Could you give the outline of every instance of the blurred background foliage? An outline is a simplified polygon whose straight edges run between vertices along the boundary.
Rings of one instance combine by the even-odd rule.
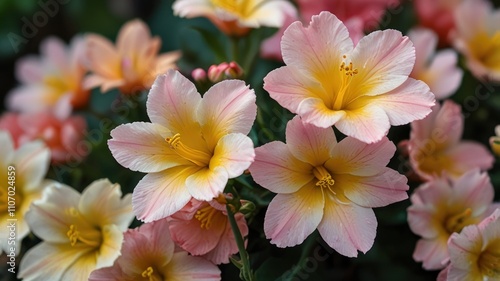
[[[101,34],[114,41],[122,23],[134,18],[141,18],[150,26],[152,34],[162,38],[162,51],[182,49],[183,57],[179,63],[180,70],[187,76],[196,67],[207,69],[210,65],[233,59],[229,40],[206,19],[182,19],[174,16],[171,7],[174,0],[50,0],[58,5],[59,11],[47,17],[46,23],[32,32],[32,36],[15,47],[12,42],[12,34],[22,36],[27,21],[31,23],[42,20],[44,11],[40,4],[48,1],[22,0],[0,0],[0,92],[2,99],[2,112],[5,108],[3,101],[8,91],[17,85],[14,73],[16,59],[26,55],[38,53],[40,42],[48,36],[57,36],[68,42],[74,35],[92,32]],[[263,222],[266,206],[274,195],[257,186],[247,174],[231,182],[243,198],[254,201],[257,206],[256,212],[249,218],[250,232],[248,239],[248,249],[258,281],[298,280],[387,281],[420,281],[435,280],[438,272],[424,271],[419,263],[413,262],[412,255],[418,237],[411,232],[406,221],[406,209],[410,204],[408,200],[383,208],[375,209],[379,224],[374,247],[366,254],[362,254],[356,259],[345,258],[329,248],[315,232],[302,245],[291,248],[280,249],[270,244],[263,234]],[[97,90],[93,90],[89,108],[77,113],[86,116],[89,132],[87,136],[90,154],[82,163],[76,162],[51,167],[48,177],[62,181],[80,190],[96,179],[108,177],[112,182],[119,182],[125,192],[130,192],[143,175],[121,167],[113,158],[106,145],[110,130],[119,124],[135,121],[149,121],[145,113],[146,93],[127,98],[120,96],[116,90],[103,95]],[[259,45],[262,40],[274,33],[277,29],[263,28],[252,32],[246,40],[238,45],[238,61],[247,72],[245,79],[256,92],[259,106],[258,118],[250,135],[257,147],[271,140],[284,140],[285,123],[292,118],[292,114],[279,106],[262,88],[262,79],[270,71],[283,63],[258,58]],[[476,140],[488,146],[488,138],[494,134],[494,127],[500,123],[500,91],[498,86],[483,84],[466,71],[462,85],[452,99],[462,105],[465,118],[464,138]],[[394,28],[405,33],[417,23],[410,0],[405,0],[402,8],[387,12],[381,22],[381,29]],[[389,165],[401,173],[410,175],[410,192],[420,184],[412,176],[406,159],[397,153]],[[409,137],[409,126],[392,127],[388,137],[396,144]],[[496,201],[500,200],[500,165],[496,164],[489,173],[496,190]],[[221,266],[223,270],[223,280],[239,280],[237,269],[230,264]],[[24,240],[23,252],[38,242],[37,237],[31,236]],[[16,280],[2,267],[0,280]],[[0,266],[5,268],[5,261]]]

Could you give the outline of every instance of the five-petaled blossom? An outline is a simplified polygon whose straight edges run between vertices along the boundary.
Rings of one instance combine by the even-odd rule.
[[[484,145],[476,142],[461,140],[464,122],[460,106],[450,100],[446,100],[442,106],[436,104],[433,108],[432,113],[422,120],[412,122],[411,127],[410,140],[404,144],[408,150],[410,158],[410,163],[414,171],[421,177],[426,180],[431,180],[442,175],[446,175],[456,179],[469,170],[476,168],[483,170],[487,170],[492,167],[494,158]]]
[[[278,28],[283,25],[287,14],[296,13],[295,7],[288,0],[176,0],[173,5],[174,14],[179,16],[188,18],[201,17],[206,17],[223,32],[228,35],[235,36],[240,36],[244,35],[252,28],[257,28],[263,26],[274,27]]]
[[[459,87],[461,83],[463,75],[463,71],[457,66],[458,57],[456,52],[450,49],[443,50],[436,53],[436,49],[438,42],[438,37],[434,32],[428,29],[421,28],[411,29],[408,35],[415,47],[416,55],[415,65],[410,77],[420,80],[426,83],[437,99],[442,100],[452,95]]]
[[[132,170],[148,173],[137,185],[133,193],[133,204],[135,213],[139,219],[148,222],[167,217],[180,210],[193,198],[203,201],[209,201],[223,192],[228,180],[242,174],[252,163],[255,155],[252,140],[247,136],[256,117],[256,97],[253,91],[241,80],[225,80],[214,85],[201,97],[193,83],[176,71],[171,70],[157,78],[149,94],[146,106],[151,123],[137,122],[118,126],[111,133],[112,138],[107,142],[115,159],[122,165]]]
[[[344,24],[335,16],[328,12],[323,12],[313,17],[311,23],[306,29],[300,22],[292,23],[285,32],[281,44],[285,66],[272,71],[264,78],[264,87],[280,105],[301,116],[305,122],[324,128],[334,125],[343,133],[367,143],[373,143],[382,139],[387,133],[391,125],[402,125],[423,118],[431,112],[431,107],[434,103],[434,96],[425,83],[408,77],[415,63],[415,51],[410,40],[398,31],[394,30],[376,31],[362,38],[355,47]]]
[[[494,10],[492,2],[484,0],[464,0],[456,9],[455,14],[456,32],[453,43],[456,49],[460,51],[466,58],[468,68],[474,75],[480,79],[485,79],[500,82],[500,29],[499,18],[500,10]]]
[[[72,188],[61,184],[55,184],[46,189],[42,199],[34,202],[26,216],[27,221],[35,235],[44,241],[30,249],[21,261],[20,266],[19,278],[29,281],[60,280],[87,281],[92,270],[103,267],[110,266],[119,255],[124,232],[132,221],[133,215],[130,194],[121,198],[122,193],[118,184],[111,184],[106,178],[92,182],[81,194]]]
[[[2,171],[0,176],[0,252],[10,253],[12,248],[16,248],[16,255],[21,250],[21,240],[28,235],[30,228],[26,221],[25,216],[31,203],[41,197],[43,190],[53,181],[43,179],[49,168],[50,160],[50,151],[41,141],[27,142],[15,150],[13,141],[8,132],[0,131],[0,168]],[[11,233],[16,235],[11,237]],[[16,247],[12,247],[14,242]]]
[[[216,264],[229,263],[229,257],[239,251],[228,219],[225,204],[218,203],[218,198],[208,202],[192,199],[185,207],[168,218],[171,236],[174,242],[192,255],[197,256],[201,256],[210,261]],[[238,226],[243,237],[248,234],[248,228],[244,215],[238,212],[235,216]]]
[[[53,37],[44,40],[40,48],[41,56],[39,57],[32,56],[21,59],[16,66],[16,75],[22,85],[10,92],[7,101],[7,106],[9,109],[23,112],[29,112],[50,111],[61,117],[67,116],[73,108],[80,108],[86,106],[91,92],[83,87],[83,81],[86,71],[83,60],[85,55],[85,47],[84,38],[80,37],[74,37],[69,46],[66,46],[60,39]]]
[[[397,148],[386,137],[374,144],[366,144],[349,136],[338,143],[332,128],[319,128],[301,121],[297,116],[286,125],[286,144],[278,141],[274,141],[257,148],[255,161],[250,168],[250,172],[257,183],[273,192],[278,193],[269,205],[264,222],[264,230],[267,238],[279,247],[287,247],[299,244],[317,228],[325,242],[342,255],[353,257],[357,256],[357,251],[367,252],[373,244],[376,233],[377,221],[372,208],[384,206],[407,198],[407,178],[386,166]]]
[[[158,55],[161,45],[161,38],[151,36],[148,26],[143,22],[139,20],[134,20],[127,23],[121,28],[116,41],[116,48],[108,39],[96,34],[89,34],[87,37],[87,63],[89,68],[92,73],[85,78],[85,87],[90,88],[101,86],[101,91],[106,92],[113,88],[117,88],[124,94],[133,94],[139,91],[150,88],[157,75],[164,73],[168,70],[176,67],[175,62],[180,56],[180,52],[174,51]]]
[[[497,209],[493,214],[477,225],[466,226],[461,233],[454,233],[448,242],[448,246],[450,257],[450,262],[447,268],[440,272],[437,281],[460,281],[464,280],[471,281],[493,281],[500,280],[500,209]]]
[[[220,271],[214,264],[200,257],[194,257],[176,247],[169,234],[168,223],[165,219],[145,224],[135,229],[128,230],[124,235],[123,244],[121,250],[121,256],[119,256],[111,267],[102,268],[94,271],[90,276],[89,281],[136,281],[140,280],[159,281],[217,281],[221,280]]]
[[[471,170],[456,180],[452,180],[444,177],[436,179],[417,188],[411,197],[412,204],[408,209],[408,220],[410,227],[414,233],[422,237],[417,244],[413,256],[416,261],[423,262],[423,267],[428,270],[442,269],[446,266],[442,263],[448,258],[447,240],[454,233],[459,233],[465,226],[478,223],[491,214],[500,205],[492,203],[494,195],[493,187],[487,174],[476,170]]]

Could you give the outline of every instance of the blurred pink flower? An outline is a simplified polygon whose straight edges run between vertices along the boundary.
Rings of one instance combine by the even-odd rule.
[[[449,100],[445,100],[442,107],[438,104],[435,105],[431,114],[422,120],[412,122],[411,129],[410,139],[406,144],[409,153],[411,166],[416,173],[425,180],[430,180],[445,175],[449,176],[456,179],[469,170],[476,168],[483,170],[487,170],[491,168],[495,159],[483,144],[471,141],[461,141],[463,130],[463,118],[460,106]]]
[[[68,161],[70,157],[78,154],[77,159],[81,160],[87,155],[87,151],[79,151],[76,146],[84,137],[87,125],[85,119],[79,116],[70,116],[64,119],[60,119],[49,112],[40,112],[36,113],[27,113],[23,114],[9,113],[4,114],[0,119],[0,129],[6,130],[11,132],[16,147],[21,145],[26,142],[39,139],[45,142],[51,152],[52,163],[63,163]]]
[[[157,76],[164,73],[168,70],[176,67],[175,63],[180,57],[180,52],[176,51],[166,53],[158,55],[161,45],[161,41],[159,37],[152,37],[148,26],[140,20],[133,20],[126,23],[120,30],[116,40],[116,47],[108,39],[96,34],[87,35],[87,62],[89,69],[92,73],[85,80],[85,87],[90,88],[100,86],[102,92],[106,92],[114,88],[118,88],[123,94],[134,94],[145,89],[149,89]]]
[[[217,266],[202,258],[190,256],[185,252],[177,248],[169,235],[168,223],[165,219],[154,222],[145,224],[135,229],[131,229],[125,232],[121,250],[121,254],[111,267],[104,268],[93,271],[88,280],[91,281],[131,281],[144,280],[159,281],[163,280],[184,281],[216,281],[221,280],[220,271]]]
[[[26,218],[33,232],[44,241],[27,251],[20,264],[19,278],[26,280],[42,280],[61,281],[65,280],[80,281],[87,281],[91,272],[95,269],[112,265],[114,261],[119,255],[124,232],[134,218],[131,203],[131,196],[127,195],[122,198],[122,193],[118,184],[113,184],[106,179],[93,181],[80,195],[74,188],[61,184],[54,184],[45,190],[42,199],[37,201],[32,204]]]
[[[435,33],[428,29],[419,28],[409,31],[408,36],[415,46],[416,56],[415,66],[409,77],[425,82],[430,88],[436,99],[441,100],[447,98],[456,92],[461,83],[463,75],[463,71],[457,66],[458,56],[456,52],[450,49],[440,51],[436,53],[438,39]]]
[[[455,48],[465,56],[468,68],[478,79],[483,79],[500,82],[500,10],[494,10],[492,3],[485,0],[464,0],[462,4],[458,6],[455,12],[456,30],[453,42]]]
[[[214,85],[201,97],[193,83],[176,71],[170,69],[166,74],[158,77],[149,93],[146,107],[152,123],[138,122],[121,125],[113,130],[108,145],[115,159],[123,166],[135,171],[148,173],[134,189],[133,198],[134,211],[139,219],[149,222],[170,216],[181,209],[193,198],[203,201],[210,201],[224,190],[228,180],[241,175],[254,160],[254,150],[252,140],[246,136],[250,131],[256,116],[255,94],[242,80],[225,80]]]
[[[20,59],[16,66],[16,76],[20,81],[23,84],[10,92],[7,101],[7,107],[12,110],[24,112],[29,112],[50,111],[61,117],[66,117],[70,113],[72,108],[80,108],[86,106],[88,102],[90,92],[83,88],[83,80],[86,70],[83,65],[83,60],[85,53],[84,37],[75,37],[68,48],[59,38],[51,37],[42,42],[40,49],[41,54],[40,57],[31,56]]]
[[[257,148],[255,162],[248,168],[257,183],[273,192],[278,193],[270,203],[265,217],[264,226],[266,237],[279,247],[289,247],[301,244],[316,228],[329,246],[341,254],[350,257],[356,257],[358,250],[365,253],[372,247],[376,233],[377,221],[372,208],[385,206],[406,199],[408,187],[406,177],[391,169],[386,167],[396,148],[386,137],[374,144],[366,144],[348,136],[337,144],[333,128],[319,128],[301,121],[300,117],[296,116],[288,124],[286,130],[286,144],[278,141],[274,141]]]
[[[460,281],[464,280],[471,281],[491,281],[500,280],[500,209],[497,209],[493,214],[477,225],[466,226],[461,233],[454,233],[448,242],[448,249],[450,256],[450,264],[438,275],[438,281]]]
[[[15,241],[16,256],[20,253],[23,238],[29,234],[30,229],[25,216],[32,202],[40,198],[43,192],[53,181],[44,179],[49,168],[50,160],[50,150],[40,141],[27,142],[16,149],[10,134],[6,131],[0,130],[0,167],[3,171],[0,175],[1,186],[0,193],[0,254],[3,252],[10,253],[13,245],[9,241]],[[9,239],[10,230],[9,229],[10,219],[16,219],[15,240]],[[15,208],[9,207],[14,199],[15,203]],[[14,217],[11,216],[9,211],[14,211]],[[16,191],[12,197],[12,190]]]
[[[454,12],[463,0],[414,0],[414,6],[420,25],[426,28],[432,29],[437,35],[439,39],[439,45],[443,46],[451,44],[451,33],[455,27],[455,23]]]
[[[264,87],[280,105],[301,116],[305,122],[325,128],[333,125],[343,133],[367,143],[377,142],[386,135],[391,125],[402,125],[424,117],[429,114],[434,103],[434,96],[424,82],[408,78],[415,61],[415,53],[412,42],[396,30],[376,31],[362,38],[355,47],[344,24],[329,12],[323,12],[318,16],[314,16],[310,25],[306,28],[299,22],[294,23],[286,30],[281,43],[284,62],[286,66],[271,71],[264,79]]]
[[[317,15],[322,11],[327,11],[333,13],[341,20],[345,22],[353,18],[358,18],[363,22],[362,29],[372,29],[378,26],[382,17],[386,11],[387,8],[394,7],[400,4],[400,0],[297,0],[300,16],[305,21],[310,21],[313,15]]]
[[[216,264],[229,263],[229,257],[239,251],[228,219],[225,205],[221,204],[216,200],[205,202],[192,199],[185,207],[168,218],[170,233],[174,242],[192,255],[197,256],[201,256],[210,261]],[[248,235],[248,228],[243,214],[237,213],[235,217],[242,235],[244,237]]]
[[[284,24],[286,14],[295,13],[295,7],[287,0],[194,0],[176,0],[173,5],[174,14],[184,18],[206,17],[224,33],[231,36],[243,36],[252,28],[257,28],[261,26],[275,27],[278,28]]]
[[[499,205],[492,205],[494,194],[494,190],[487,173],[480,173],[478,169],[467,172],[454,181],[445,177],[436,179],[417,188],[411,197],[412,204],[408,209],[408,220],[411,230],[416,234],[422,237],[417,244],[413,256],[416,261],[423,262],[423,266],[427,271],[445,268],[444,262],[448,257],[447,241],[452,233],[459,233],[465,226],[478,223],[493,212]]]

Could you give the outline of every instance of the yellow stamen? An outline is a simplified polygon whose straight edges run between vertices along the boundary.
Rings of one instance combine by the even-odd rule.
[[[209,205],[205,207],[200,209],[196,212],[195,218],[201,222],[200,227],[208,230],[212,226],[213,216],[217,214],[218,210]]]
[[[71,224],[67,233],[71,246],[75,246],[78,241],[79,241],[87,245],[92,247],[96,247],[100,245],[100,241],[96,241],[88,239],[82,236],[75,225]]]
[[[178,155],[191,162],[201,167],[205,167],[209,164],[211,157],[208,153],[188,147],[181,142],[181,137],[179,133],[170,138],[166,138],[167,143],[169,144],[171,149],[175,151]]]
[[[332,178],[329,172],[322,166],[318,166],[313,169],[313,173],[314,175],[318,180],[318,182],[316,182],[316,186],[318,186],[324,189],[329,189],[333,194],[337,194],[332,190],[332,188],[335,182]]]
[[[162,280],[162,278],[158,278],[160,277],[156,274],[155,274],[153,269],[150,265],[147,269],[142,272],[141,276],[145,278],[148,278],[149,281],[157,281]]]
[[[491,278],[487,280],[498,280],[500,279],[495,279],[500,277],[500,252],[495,252],[489,251],[487,250],[481,254],[478,260],[478,265],[483,275],[490,277]]]
[[[469,208],[466,209],[466,210],[461,213],[452,216],[446,219],[445,226],[449,233],[453,233],[455,232],[459,233],[464,227],[470,224],[469,220],[473,211]]]
[[[358,69],[354,67],[352,62],[351,61],[348,65],[344,62],[342,62],[342,63],[339,67],[341,83],[333,105],[333,110],[338,110],[342,109],[342,107],[344,100],[346,92],[355,75],[358,74]],[[345,60],[347,57],[345,54],[343,57]]]

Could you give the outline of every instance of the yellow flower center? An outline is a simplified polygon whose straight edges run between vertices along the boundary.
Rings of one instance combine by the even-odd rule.
[[[248,18],[255,9],[254,5],[255,5],[253,0],[211,0],[212,5],[236,16],[240,18]],[[263,4],[266,1],[262,1]]]
[[[461,213],[450,216],[445,220],[445,228],[450,234],[456,232],[456,233],[460,233],[462,229],[466,226],[474,223],[471,218],[472,212],[473,211],[469,208],[468,208]]]
[[[69,229],[66,234],[70,242],[71,246],[75,246],[79,242],[88,246],[95,248],[100,246],[102,242],[102,236],[101,232],[97,229],[88,227],[84,225],[80,230],[76,223],[69,225]],[[68,215],[81,223],[81,218],[79,212],[74,208],[71,208],[67,210]]]
[[[163,280],[163,278],[154,272],[153,267],[149,266],[147,269],[142,272],[141,276],[145,278],[147,278],[148,281],[159,281]]]
[[[480,256],[478,260],[478,265],[480,269],[482,274],[490,278],[486,280],[499,280],[500,276],[500,250],[498,249],[494,249],[497,251],[488,250],[484,251]]]
[[[345,100],[346,93],[355,75],[358,74],[358,69],[354,67],[352,61],[348,64],[344,62],[339,66],[340,78],[340,86],[339,88],[333,104],[333,110],[340,110],[343,108],[343,104]],[[348,56],[344,55],[343,57],[344,59]]]
[[[336,193],[332,190],[332,186],[333,188],[335,182],[332,178],[329,172],[322,166],[318,166],[313,169],[313,173],[314,175],[318,180],[315,185],[323,189],[327,189],[331,191],[335,196]]]
[[[19,206],[21,206],[22,200],[19,189],[17,189],[13,193],[11,188],[11,195],[13,195],[14,196],[10,196],[8,192],[9,192],[8,186],[6,186],[0,185],[0,214],[7,214],[11,210],[14,214],[17,213]],[[10,217],[13,219],[16,217]]]
[[[65,79],[65,77],[54,75],[49,75],[44,78],[43,83],[44,83],[46,87],[50,89],[46,96],[46,98],[49,102],[54,103],[58,101],[60,97],[67,93],[73,89],[75,89],[69,83],[69,79]]]
[[[430,154],[425,155],[425,151],[420,151],[423,152],[415,157],[418,163],[420,170],[428,174],[433,175],[441,175],[445,170],[448,175],[454,175],[458,173],[454,168],[454,164],[449,157],[440,151],[434,151]]]
[[[166,138],[167,143],[169,144],[171,149],[175,151],[178,155],[200,167],[205,167],[209,164],[211,157],[208,153],[195,149],[189,147],[185,145],[181,142],[181,137],[179,133],[170,138]]]
[[[199,221],[200,221],[200,227],[209,230],[212,225],[212,223],[217,215],[221,215],[219,211],[211,206],[212,205],[207,205],[206,207],[199,209],[196,213],[194,217]]]
[[[486,67],[491,68],[496,70],[500,70],[500,31],[497,31],[492,37],[485,32],[480,33],[473,38],[470,43],[470,47],[472,52],[478,60],[482,62]]]

